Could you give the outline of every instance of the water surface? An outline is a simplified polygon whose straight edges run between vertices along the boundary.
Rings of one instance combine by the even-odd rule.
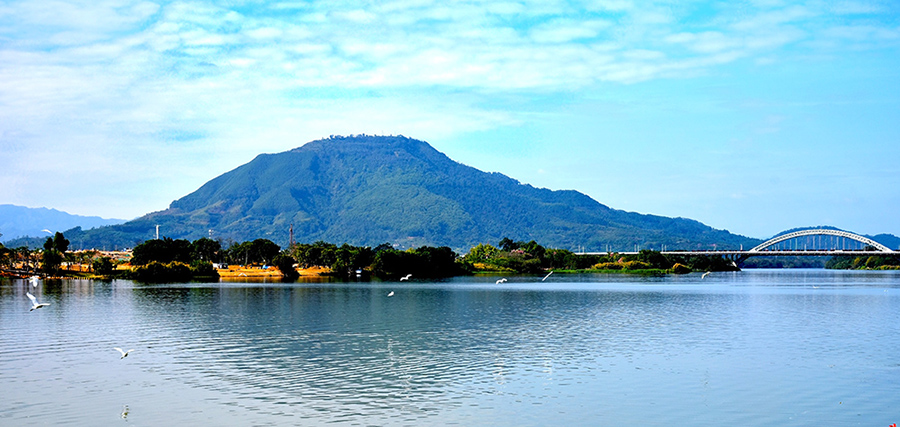
[[[369,283],[230,283],[144,285],[128,281],[45,281],[36,289],[21,279],[0,283],[0,425],[282,425],[773,425],[884,425],[900,421],[900,275],[895,272],[840,272],[817,270],[749,270],[744,272],[646,278],[617,275],[554,275],[542,283],[539,277],[514,277],[497,286],[494,277],[469,277],[437,282]],[[29,313],[28,290],[52,305]],[[123,360],[113,347],[135,350]]]

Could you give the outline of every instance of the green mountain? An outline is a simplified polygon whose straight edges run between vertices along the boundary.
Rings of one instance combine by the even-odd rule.
[[[295,242],[321,241],[373,246],[387,242],[401,247],[448,246],[464,252],[478,243],[496,243],[505,236],[518,241],[534,240],[548,247],[591,251],[645,248],[689,249],[717,247],[721,249],[752,245],[760,241],[714,229],[694,220],[647,215],[612,209],[577,191],[553,191],[524,184],[498,173],[488,173],[457,163],[422,141],[400,136],[361,136],[320,139],[286,152],[260,155],[250,162],[209,181],[196,191],[172,203],[169,208],[122,224],[85,231],[73,230],[65,235],[76,244],[97,248],[128,247],[154,237],[159,224],[160,236],[193,240],[208,236],[228,242],[267,238],[284,247],[289,240],[291,226]]]

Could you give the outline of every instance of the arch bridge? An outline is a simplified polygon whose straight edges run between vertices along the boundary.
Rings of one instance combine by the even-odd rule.
[[[893,256],[900,256],[900,251],[895,251],[882,244],[861,235],[841,230],[816,228],[795,231],[777,236],[762,243],[748,250],[735,250],[661,251],[662,254],[671,255],[723,256],[738,264],[753,256],[839,256],[843,255],[858,256],[888,255]],[[605,255],[606,253],[594,252],[585,254]],[[623,255],[629,252],[618,252]]]
[[[889,248],[873,240],[857,234],[841,230],[825,229],[806,229],[784,234],[770,239],[751,249],[747,252],[753,253],[756,252],[777,250],[779,244],[795,239],[813,236],[831,236],[851,240],[867,246],[875,248],[874,252],[894,252]],[[843,251],[848,249],[847,245],[843,245],[841,248],[831,247],[832,251],[838,250]],[[781,249],[781,251],[790,250],[795,251],[799,249]],[[860,251],[854,251],[855,254]]]

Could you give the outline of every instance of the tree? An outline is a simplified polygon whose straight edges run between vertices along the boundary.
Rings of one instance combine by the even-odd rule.
[[[65,253],[68,249],[70,241],[64,237],[63,233],[59,232],[56,232],[53,238],[53,249],[61,253]]]
[[[546,250],[543,246],[539,245],[536,241],[532,240],[526,243],[521,243],[521,242],[517,244],[518,248],[522,250],[533,257],[539,259],[543,259]]]
[[[489,244],[479,244],[469,250],[469,252],[465,255],[466,260],[470,262],[484,262],[494,258],[499,254],[500,250]]]
[[[104,275],[110,275],[114,270],[114,265],[110,257],[101,257],[100,258],[94,259],[92,263],[92,268],[95,274]]]
[[[252,242],[252,254],[250,254],[256,258],[253,260],[265,264],[271,264],[274,257],[278,255],[281,250],[279,246],[270,240],[266,239],[257,239]]]
[[[292,280],[297,278],[300,275],[294,267],[295,259],[286,253],[282,252],[275,256],[273,260],[273,263],[278,270],[283,274],[284,278]]]
[[[457,255],[448,247],[433,247],[423,246],[413,250],[401,251],[392,249],[388,250],[383,250],[375,254],[372,269],[375,274],[380,277],[399,277],[410,273],[415,277],[427,277],[432,278],[453,276],[458,274],[465,273],[464,265],[457,262]]]
[[[271,264],[274,257],[280,253],[280,246],[267,239],[257,239],[251,242],[235,243],[227,250],[227,256],[231,263],[246,265],[254,263]]]
[[[12,265],[13,257],[12,255],[13,251],[7,248],[0,244],[0,266],[11,267]]]
[[[58,271],[62,262],[66,257],[66,252],[70,243],[61,232],[56,232],[53,237],[48,237],[43,246],[44,250],[42,256],[42,270],[48,273],[53,273]]]
[[[217,241],[205,237],[196,240],[191,243],[191,255],[194,260],[200,260],[214,262],[219,260],[219,253],[221,250],[221,244]]]
[[[507,237],[503,237],[497,246],[503,251],[508,252],[519,248],[518,244],[512,240]]]
[[[154,261],[165,264],[175,261],[189,265],[192,261],[191,250],[191,242],[182,239],[174,240],[168,237],[163,239],[148,240],[134,247],[132,251],[132,257],[131,264],[136,265],[145,265]]]
[[[58,271],[63,259],[62,255],[58,251],[52,250],[45,250],[42,255],[42,270],[46,273],[54,273]]]

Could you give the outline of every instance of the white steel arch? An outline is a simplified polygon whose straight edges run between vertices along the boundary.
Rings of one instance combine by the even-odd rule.
[[[766,248],[787,240],[799,237],[818,235],[826,235],[842,237],[857,241],[873,247],[882,252],[893,252],[891,249],[873,240],[857,234],[839,230],[825,229],[808,229],[793,232],[778,236],[763,243],[749,250],[748,252],[759,252]]]

